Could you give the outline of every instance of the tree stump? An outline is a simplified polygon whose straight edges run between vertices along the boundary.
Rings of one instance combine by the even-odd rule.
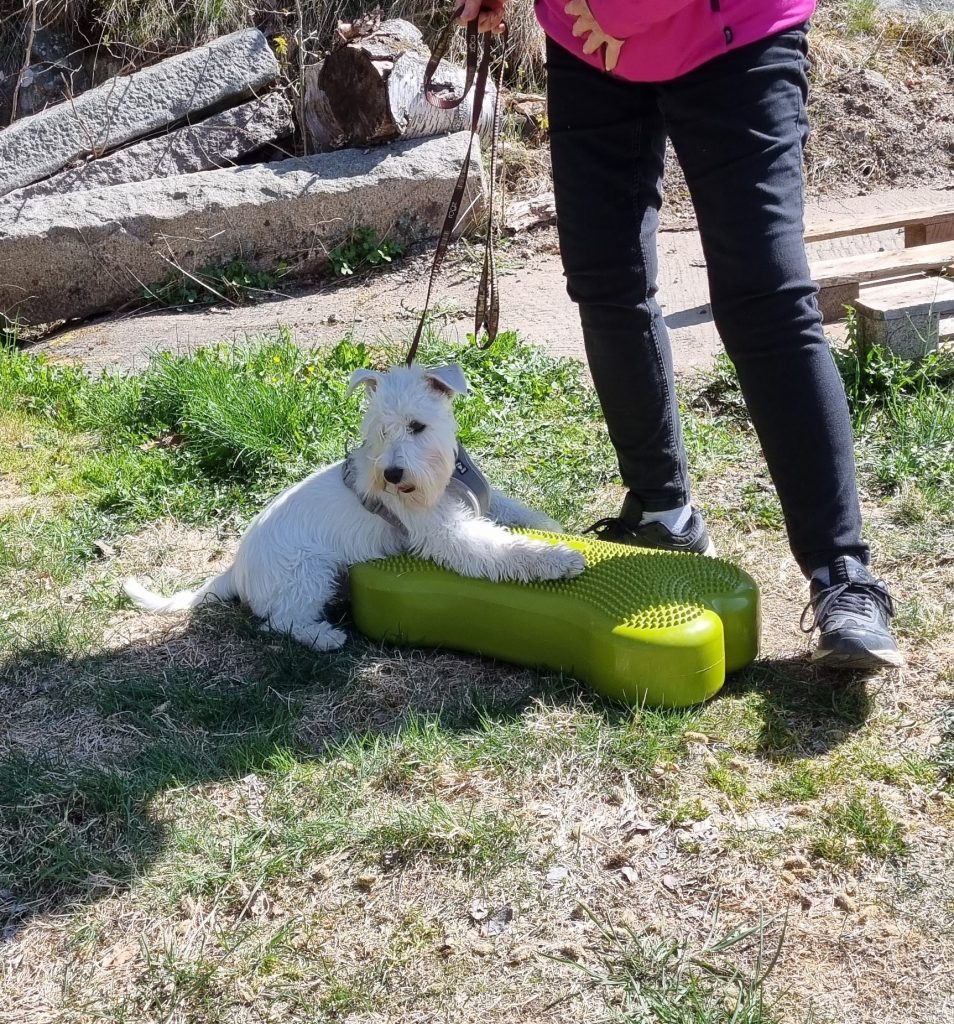
[[[310,153],[377,144],[401,138],[410,139],[470,129],[472,114],[472,93],[458,107],[445,110],[430,104],[424,95],[423,78],[429,55],[418,28],[402,20],[388,20],[367,35],[355,38],[330,53],[323,61],[305,70],[304,130]],[[465,70],[443,61],[434,77],[433,86],[442,95],[459,96],[464,89]],[[488,81],[478,129],[482,139],[489,140],[493,129],[494,84]]]

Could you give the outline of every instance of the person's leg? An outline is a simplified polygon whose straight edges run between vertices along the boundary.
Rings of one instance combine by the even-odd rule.
[[[660,105],[694,203],[708,268],[713,316],[734,365],[782,505],[792,551],[811,583],[812,620],[805,628],[821,630],[813,658],[841,668],[866,668],[903,663],[888,626],[894,610],[886,587],[866,571],[870,551],[862,539],[851,425],[844,389],[823,332],[804,246],[802,157],[808,129],[805,109],[807,48],[804,30],[794,30],[731,52],[660,88]]]
[[[796,29],[731,52],[660,88],[660,106],[693,200],[707,262],[713,316],[728,353],[733,362],[783,508],[792,550],[806,576],[844,554],[868,563],[868,546],[862,541],[851,426],[843,386],[824,336],[804,246],[802,158],[808,129],[805,107],[807,89],[805,32]]]
[[[618,80],[585,64],[550,41],[547,50],[548,113],[558,231],[568,293],[579,307],[587,358],[618,460],[622,478],[630,493],[623,514],[632,525],[638,525],[642,511],[664,511],[689,504],[689,491],[668,336],[656,298],[656,238],[663,172],[665,139],[662,121],[651,88]]]

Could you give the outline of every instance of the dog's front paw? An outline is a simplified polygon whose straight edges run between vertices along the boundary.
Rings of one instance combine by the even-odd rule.
[[[342,648],[347,640],[347,635],[344,631],[332,627],[327,623],[320,623],[315,633],[310,645],[320,651],[333,651]]]
[[[546,549],[540,552],[538,565],[534,567],[537,571],[533,572],[533,578],[544,580],[554,580],[575,577],[584,571],[586,564],[583,554],[563,544],[556,545],[546,545]]]

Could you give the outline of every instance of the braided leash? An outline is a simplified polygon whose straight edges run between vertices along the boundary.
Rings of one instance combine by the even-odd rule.
[[[409,367],[416,357],[428,316],[433,287],[441,268],[458,219],[465,192],[474,140],[477,135],[493,51],[492,33],[478,33],[476,18],[466,24],[466,66],[463,92],[459,98],[445,98],[433,89],[433,77],[447,52],[457,19],[464,9],[459,7],[439,38],[425,70],[423,85],[427,102],[442,109],[451,109],[460,105],[473,88],[473,105],[468,148],[449,203],[434,255],[423,311],[406,358]],[[497,74],[489,163],[488,220],[484,246],[484,258],[476,304],[474,337],[479,337],[481,330],[486,330],[486,342],[479,346],[484,350],[492,345],[497,335],[499,319],[499,302],[496,265],[494,252],[495,228],[494,210],[496,166],[500,124],[498,111],[499,97],[502,84],[507,35],[506,26],[500,35],[502,52]],[[483,51],[479,54],[481,34],[484,38]]]

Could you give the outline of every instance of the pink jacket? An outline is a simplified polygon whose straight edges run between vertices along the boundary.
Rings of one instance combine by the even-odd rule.
[[[808,20],[815,8],[815,0],[588,0],[590,9],[603,33],[624,41],[613,75],[629,80],[654,82],[671,80],[732,49],[755,42]],[[575,17],[564,10],[568,0],[535,0],[537,17],[547,35],[564,48],[595,67],[604,68],[602,47],[588,56],[583,53],[584,38],[575,38],[571,32]]]

